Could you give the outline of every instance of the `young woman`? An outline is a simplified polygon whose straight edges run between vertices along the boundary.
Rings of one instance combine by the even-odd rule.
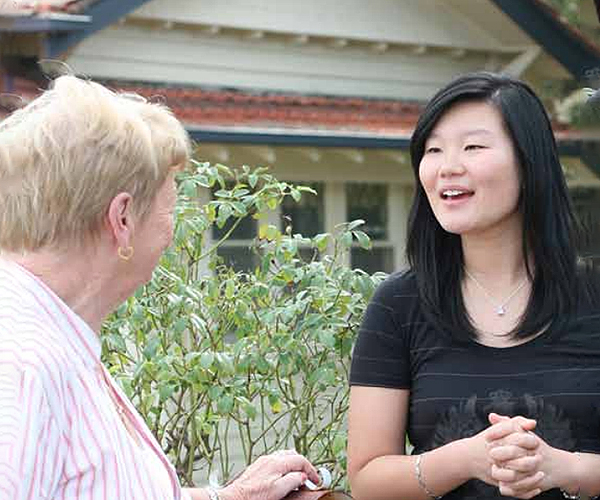
[[[475,73],[458,78],[436,94],[424,110],[412,138],[411,153],[417,188],[410,216],[407,243],[409,270],[391,275],[375,293],[364,318],[352,360],[349,429],[349,472],[353,493],[358,500],[525,498],[583,498],[600,493],[600,316],[585,273],[579,269],[575,247],[575,223],[551,127],[542,104],[528,86],[514,79],[487,73]],[[411,456],[406,456],[406,436],[414,448]]]

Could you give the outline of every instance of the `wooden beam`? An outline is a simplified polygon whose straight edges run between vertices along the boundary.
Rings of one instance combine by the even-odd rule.
[[[540,0],[490,0],[505,14],[521,27],[520,28],[539,44],[571,73],[577,80],[582,80],[587,71],[600,66],[600,50],[581,34],[561,21],[557,12]]]
[[[49,36],[45,44],[45,53],[42,57],[51,58],[58,58],[71,50],[78,44],[88,37],[112,24],[116,23],[122,18],[139,7],[148,2],[148,0],[99,0],[94,3],[86,10],[85,14],[91,17],[92,21],[82,29],[75,32],[61,33],[54,33]]]

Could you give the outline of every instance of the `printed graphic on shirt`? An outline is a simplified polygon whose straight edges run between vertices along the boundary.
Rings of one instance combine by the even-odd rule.
[[[572,431],[571,423],[565,416],[563,411],[555,405],[547,403],[541,398],[536,398],[527,394],[515,398],[509,389],[490,392],[486,398],[478,398],[475,394],[465,402],[448,409],[439,420],[428,448],[433,449],[459,439],[470,437],[489,427],[487,416],[492,412],[504,415],[520,415],[537,420],[537,424],[535,433],[551,446],[566,450],[574,450],[576,443]],[[473,480],[464,484],[445,497],[449,499],[457,497],[464,500],[490,498],[496,498],[498,494],[497,488],[478,480]]]

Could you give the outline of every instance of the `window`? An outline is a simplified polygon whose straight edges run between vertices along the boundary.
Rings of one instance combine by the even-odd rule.
[[[234,269],[237,271],[250,271],[257,265],[257,256],[249,245],[251,243],[243,243],[238,245],[230,243],[221,245],[217,251],[218,256],[222,258],[225,265]]]
[[[228,238],[217,250],[217,255],[222,258],[224,263],[236,270],[249,271],[257,264],[257,257],[251,247],[254,239],[257,233],[257,221],[251,217],[245,217],[239,224]],[[225,236],[237,219],[230,219],[222,228],[218,228],[215,224],[212,229],[212,238],[214,243],[216,243]]]
[[[321,233],[325,232],[324,223],[324,199],[325,189],[323,183],[300,183],[311,188],[317,192],[317,196],[303,191],[300,201],[296,202],[292,197],[286,197],[283,201],[280,208],[280,226],[282,231],[285,231],[287,227],[291,227],[291,234],[300,234],[305,237],[311,238]],[[319,258],[314,249],[306,247],[307,248],[299,248],[299,253],[303,260],[309,261],[315,258]]]
[[[391,272],[394,267],[394,253],[393,245],[390,240],[389,227],[389,203],[388,199],[389,193],[388,186],[383,184],[351,183],[346,185],[347,220],[364,219],[366,224],[360,227],[371,238],[373,246],[372,250],[364,250],[355,244],[351,250],[350,260],[352,268],[359,268],[369,273],[373,273],[377,271]]]
[[[292,230],[292,234],[300,234],[306,237],[311,237],[324,232],[324,187],[322,183],[314,183],[308,184],[302,183],[317,192],[317,196],[304,191],[299,202],[290,197],[286,197],[281,204],[281,226],[282,230],[291,225]]]
[[[583,257],[588,257],[593,256],[597,259],[600,258],[600,189],[591,187],[571,188],[571,194],[576,215],[581,225],[583,234],[582,243],[580,250]]]

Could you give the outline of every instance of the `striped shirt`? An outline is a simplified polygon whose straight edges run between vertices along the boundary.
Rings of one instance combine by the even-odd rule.
[[[16,264],[0,259],[0,499],[23,500],[181,500],[182,492],[173,468],[140,416],[100,362],[101,345],[97,334],[40,280]],[[117,404],[121,407],[125,418],[129,420],[136,439],[129,433],[117,411]]]

